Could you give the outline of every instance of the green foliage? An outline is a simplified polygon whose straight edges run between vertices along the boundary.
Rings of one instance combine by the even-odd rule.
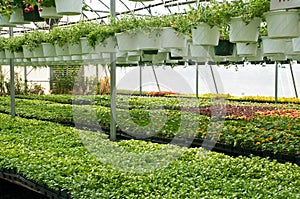
[[[300,167],[289,163],[283,164],[257,157],[240,157],[234,158],[221,154],[206,151],[198,148],[190,149],[169,145],[162,145],[132,140],[116,142],[111,142],[102,134],[86,131],[82,131],[48,122],[16,118],[12,118],[8,115],[0,114],[0,168],[15,168],[18,172],[26,177],[51,188],[67,190],[73,198],[79,199],[88,198],[92,199],[105,198],[124,198],[128,199],[155,198],[167,199],[182,198],[298,198],[300,190]],[[141,173],[135,172],[137,168],[148,168],[154,159],[160,163],[159,158],[163,159],[174,156],[179,158],[172,159],[157,169]]]
[[[38,46],[42,43],[46,42],[47,38],[47,33],[43,31],[36,31],[38,30],[29,33],[25,33],[23,36],[24,40],[24,45],[25,45],[30,49],[28,50],[32,51]]]
[[[173,98],[151,98],[129,97],[123,96],[117,98],[117,121],[119,130],[132,133],[138,137],[145,136],[145,132],[148,132],[148,136],[153,135],[171,138],[179,134],[182,136],[195,136],[200,139],[217,139],[218,142],[250,149],[262,151],[266,150],[281,154],[300,155],[300,119],[296,117],[289,117],[272,115],[264,116],[258,115],[248,120],[238,119],[225,119],[223,125],[217,125],[213,126],[211,123],[211,117],[197,113],[183,111],[196,106],[192,101],[182,99],[182,104]],[[21,116],[64,123],[67,122],[73,125],[72,107],[76,112],[76,122],[87,126],[97,123],[104,129],[109,129],[110,123],[110,100],[109,96],[74,96],[70,95],[40,96],[21,96],[31,100],[18,99],[17,114]],[[9,98],[1,98],[0,101],[1,106],[0,111],[9,113]],[[207,100],[200,100],[198,106],[204,108],[212,105],[209,99]],[[184,130],[180,127],[185,120]],[[250,105],[257,106],[253,104],[249,103]],[[180,108],[184,110],[176,110]],[[287,111],[290,108],[286,107]],[[210,124],[210,129],[207,128]],[[220,133],[214,133],[215,131]]]
[[[106,39],[112,36],[114,36],[115,32],[115,30],[112,26],[106,25],[99,25],[98,27],[90,31],[91,32],[87,35],[86,36],[88,40],[89,45],[92,45],[90,46],[95,47],[96,45],[97,44],[104,41]]]
[[[21,36],[15,36],[17,37],[13,37],[6,39],[6,43],[4,47],[6,49],[10,50],[12,52],[21,52],[23,51],[23,47],[21,47],[25,44],[26,40],[25,42],[25,37]]]

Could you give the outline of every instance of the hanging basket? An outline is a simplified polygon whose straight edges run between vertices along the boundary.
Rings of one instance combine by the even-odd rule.
[[[205,46],[195,45],[191,44],[190,47],[190,55],[192,60],[201,61],[205,62],[208,61],[213,61],[213,57],[212,50],[213,47],[209,46]]]
[[[22,58],[23,60],[24,56],[23,51],[19,51],[21,52],[14,52],[14,58]]]
[[[44,57],[43,48],[41,44],[37,46],[33,51],[33,57],[41,58]]]
[[[24,7],[23,9],[23,13],[24,19],[25,21],[34,22],[40,22],[44,21],[44,19],[40,17],[39,10],[38,12],[38,7],[36,4],[34,7],[34,10],[30,12],[26,13],[24,10]]]
[[[34,52],[30,50],[28,46],[24,45],[23,46],[22,45],[23,49],[24,58],[30,58],[34,57],[33,53]]]
[[[43,7],[43,11],[39,11],[40,17],[44,18],[48,18],[57,19],[64,17],[63,16],[58,14],[56,8],[57,7]]]
[[[128,31],[124,32],[118,33],[117,32],[116,37],[118,45],[118,49],[121,51],[133,51],[137,50],[137,45],[136,32],[134,31]]]
[[[70,55],[81,55],[82,53],[81,43],[72,44],[70,43],[69,42],[68,47]]]
[[[284,54],[286,49],[286,39],[274,39],[266,37],[263,37],[262,40],[262,50],[264,55],[273,55]]]
[[[220,36],[220,32],[218,27],[214,26],[214,27],[209,26],[208,24],[202,23],[192,30],[192,41],[193,45],[202,45],[213,46],[217,46],[219,41]]]
[[[251,62],[252,61],[263,61],[264,57],[262,51],[262,49],[261,48],[257,48],[257,51],[256,56],[247,56],[247,59],[246,60]]]
[[[174,49],[179,48],[183,48],[187,47],[187,36],[174,30],[174,29],[170,27],[166,27],[162,29],[161,38],[161,48],[169,49],[172,48]]]
[[[170,50],[170,52],[172,57],[187,57],[188,55],[188,47],[185,48],[173,49]]]
[[[9,22],[9,18],[5,15],[0,15],[0,27],[15,27],[16,25]]]
[[[233,55],[234,45],[234,43],[232,43],[228,40],[219,40],[219,45],[214,47],[215,53],[215,55],[220,56],[229,56]]]
[[[161,29],[148,29],[147,31],[145,30],[141,30],[137,31],[137,44],[138,44],[137,48],[140,50],[157,50],[161,48]]]
[[[5,49],[5,56],[7,59],[11,59],[14,58],[14,53],[11,51],[7,49]]]
[[[98,44],[96,44],[95,48],[95,52],[98,53],[105,53],[103,52],[107,53],[116,52],[118,51],[117,46],[117,42],[116,37],[112,36],[106,39],[102,42],[98,42]]]
[[[95,53],[94,50],[94,48],[93,47],[89,45],[88,40],[86,37],[82,37],[81,39],[80,37],[80,42],[82,54],[90,54]]]
[[[42,47],[44,56],[47,57],[53,57],[57,56],[56,53],[55,46],[53,44],[47,43],[42,43]]]
[[[236,43],[237,53],[237,55],[242,56],[255,56],[257,52],[257,43]]]
[[[56,54],[58,56],[66,56],[70,55],[68,46],[68,42],[67,44],[65,44],[62,46],[61,46],[57,44],[53,45],[55,46]]]
[[[77,15],[81,14],[82,10],[83,4],[81,0],[55,0],[56,10],[58,14],[63,15]]]
[[[260,26],[261,22],[261,18],[255,18],[250,21],[250,23],[246,24],[241,17],[232,17],[230,23],[230,29],[229,34],[230,42],[234,43],[241,42],[245,42],[249,43],[252,42],[254,43],[258,41],[259,31]]]
[[[0,53],[0,59],[5,59],[6,57],[5,50],[1,50]]]
[[[24,20],[23,9],[21,8],[16,8],[12,14],[11,15],[9,22],[13,24],[28,24],[29,22]]]
[[[267,24],[268,36],[270,38],[295,38],[299,36],[300,35],[298,21],[299,23],[299,12],[296,10],[287,10],[289,11],[283,10],[279,10],[277,11],[271,11],[264,14],[266,19]]]
[[[296,38],[293,38],[292,41],[293,51],[296,52],[300,53],[300,37]]]

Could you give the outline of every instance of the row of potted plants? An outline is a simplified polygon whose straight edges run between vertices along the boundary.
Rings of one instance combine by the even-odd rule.
[[[280,114],[266,111],[262,114],[242,119],[237,118],[234,120],[224,120],[224,124],[215,124],[209,116],[199,115],[199,113],[187,112],[183,110],[157,109],[146,110],[136,106],[130,109],[117,109],[117,121],[119,130],[135,137],[142,138],[147,138],[153,136],[158,136],[166,138],[172,138],[179,135],[183,139],[190,136],[201,139],[216,139],[222,143],[251,149],[272,151],[274,153],[284,153],[296,156],[300,154],[299,135],[299,117],[293,117],[300,111],[289,112],[285,111]],[[82,127],[86,126],[89,127],[93,126],[104,129],[109,129],[110,123],[110,108],[97,105],[83,105],[85,106],[54,103],[37,100],[25,100],[17,99],[17,113],[19,116],[62,123],[67,123]],[[1,112],[9,113],[9,97],[1,98]],[[239,109],[241,113],[235,112],[236,115],[248,114],[243,109]]]
[[[60,18],[64,15],[74,15],[81,14],[83,3],[82,1],[70,0],[61,1],[57,0],[0,0],[0,26],[13,26],[16,24],[23,24],[40,21],[44,21],[44,18]]]
[[[5,42],[7,45],[3,48],[0,41],[0,49],[8,49],[12,52],[19,52],[23,49],[25,58],[40,58],[57,56],[68,61],[73,57],[61,57],[72,54],[75,60],[80,61],[88,59],[104,59],[106,63],[108,59],[96,57],[79,57],[80,55],[85,54],[93,55],[101,53],[119,52],[118,61],[126,63],[131,61],[134,63],[141,61],[161,62],[172,58],[172,56],[182,60],[192,59],[196,61],[222,61],[226,60],[235,61],[242,61],[244,56],[257,61],[262,61],[264,54],[271,56],[279,54],[285,57],[280,59],[287,59],[286,53],[291,58],[299,58],[298,39],[290,39],[300,35],[295,28],[294,35],[288,35],[282,36],[286,39],[277,39],[278,35],[268,37],[264,40],[263,36],[270,32],[269,26],[273,27],[272,22],[268,22],[269,0],[263,0],[257,1],[253,0],[246,2],[239,0],[231,3],[227,2],[220,3],[216,1],[212,1],[206,4],[200,4],[195,8],[191,8],[183,14],[145,17],[147,16],[138,17],[134,15],[128,16],[124,16],[118,20],[111,20],[110,25],[100,25],[96,23],[81,23],[67,27],[58,27],[48,33],[28,33],[16,39],[11,38],[11,42]],[[298,13],[291,11],[285,11],[285,14],[297,21],[299,17]],[[44,52],[43,57],[41,54],[33,55],[28,52],[26,47],[38,52]],[[227,54],[217,53],[221,50],[225,49],[231,51]],[[150,50],[154,50],[159,54],[151,55],[146,55]],[[241,38],[252,32],[251,39]],[[258,48],[260,40],[259,38],[263,38],[263,44],[261,48]],[[276,48],[281,50],[274,51],[274,41],[277,45]],[[263,22],[267,21],[267,26],[261,27]],[[273,13],[276,16],[282,13],[277,11]],[[45,62],[55,61],[53,57]],[[280,19],[290,20],[280,15]],[[221,39],[226,39],[231,42],[225,42]],[[209,33],[205,33],[204,29],[208,29]],[[267,48],[269,42],[271,47]],[[240,37],[234,39],[233,36]],[[142,52],[147,52],[145,56]],[[41,62],[46,60],[37,60]],[[8,44],[12,43],[13,47]],[[235,20],[238,24],[234,24]],[[214,41],[209,40],[214,38]]]
[[[43,184],[52,189],[66,191],[74,198],[126,198],[130,199],[141,198],[207,198],[207,196],[217,198],[296,198],[299,194],[299,176],[300,170],[299,166],[288,163],[284,164],[257,157],[241,157],[233,158],[220,153],[210,152],[197,148],[183,148],[171,145],[164,145],[132,140],[125,140],[117,142],[111,142],[102,134],[86,131],[82,131],[48,122],[18,118],[13,119],[8,115],[0,114],[0,141],[0,173],[4,172],[10,169],[14,169],[20,174],[38,183]]]

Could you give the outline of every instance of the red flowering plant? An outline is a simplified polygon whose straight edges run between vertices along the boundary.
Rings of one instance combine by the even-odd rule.
[[[0,13],[4,15],[10,16],[14,11],[14,9],[21,8],[23,8],[25,13],[28,13],[34,11],[35,9],[39,9],[39,11],[43,11],[43,7],[50,7],[55,6],[55,0],[0,0]]]

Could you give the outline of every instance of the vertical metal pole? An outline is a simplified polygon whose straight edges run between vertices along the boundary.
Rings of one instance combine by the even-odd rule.
[[[140,83],[139,81],[140,84],[140,96],[142,96],[142,67],[143,66],[139,65],[139,70],[140,68],[139,75],[140,77],[139,78]]]
[[[49,83],[50,85],[49,84],[50,90],[53,90],[54,76],[53,67],[50,66],[49,71],[50,69],[50,79]]]
[[[25,85],[24,83],[25,89],[25,93],[26,95],[28,90],[28,86],[27,73],[27,66],[24,66],[24,79]]]
[[[278,101],[278,64],[279,63],[275,62],[275,103],[279,102]]]
[[[110,96],[111,109],[110,114],[110,140],[112,141],[116,141],[116,53],[111,53],[110,56],[110,61],[111,65],[110,70],[110,83],[111,87]],[[110,9],[111,15],[114,19],[116,15],[116,9],[115,0],[110,0]]]
[[[292,62],[290,62],[290,70],[293,83],[295,95],[297,99],[298,97],[297,90],[295,80],[293,71],[292,66]]]
[[[199,76],[198,63],[196,63],[196,97],[198,100],[199,96],[198,90],[199,82]]]
[[[210,64],[210,69],[212,76],[215,88],[216,93],[219,94],[218,88],[216,82],[216,81],[213,70],[211,65]]]
[[[155,70],[153,65],[152,64],[152,68],[156,82],[159,92],[161,92],[160,86],[158,80]]]
[[[99,64],[94,65],[96,66],[96,79],[97,83],[96,81],[97,86],[96,95],[99,94],[101,95],[100,89],[101,90],[100,86],[99,71]]]
[[[15,95],[14,78],[14,60],[12,57],[10,60],[10,99],[11,113],[11,117],[15,117]],[[9,27],[9,36],[12,37],[13,37],[13,28],[11,27]]]

